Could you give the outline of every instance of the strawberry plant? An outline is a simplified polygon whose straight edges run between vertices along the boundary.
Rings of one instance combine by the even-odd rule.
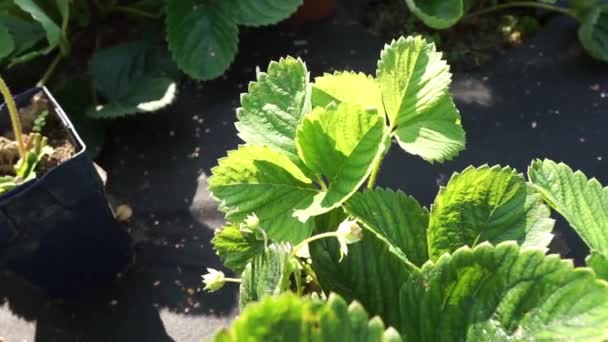
[[[547,203],[565,218],[589,248],[591,252],[587,259],[587,265],[595,270],[598,275],[608,281],[608,190],[601,185],[595,178],[588,179],[586,175],[580,171],[575,172],[568,166],[562,163],[556,163],[550,160],[537,160],[532,163],[528,171],[529,178],[534,187],[544,198]]]
[[[63,0],[47,1],[29,0],[11,0],[0,3],[0,64],[8,67],[27,62],[44,55],[55,55],[38,84],[46,84],[63,59],[69,57],[73,49],[88,51],[80,47],[95,41],[95,48],[91,55],[90,67],[94,97],[88,106],[87,115],[93,118],[111,118],[128,114],[149,112],[157,110],[171,103],[175,96],[179,70],[196,79],[207,80],[221,76],[228,68],[237,54],[239,26],[257,27],[276,23],[288,17],[302,4],[302,0],[228,0],[224,1],[204,0],[145,0],[141,1],[125,0],[100,1],[94,0],[75,1]],[[116,25],[122,36],[138,38],[117,39],[111,29]],[[157,38],[164,30],[169,49]],[[103,43],[107,40],[120,43],[111,45]]]
[[[12,190],[25,183],[36,178],[36,169],[43,159],[43,158],[52,154],[53,148],[48,145],[48,138],[43,136],[37,132],[31,134],[27,139],[27,143],[23,133],[21,119],[12,95],[8,87],[2,78],[0,78],[0,92],[3,98],[11,120],[12,129],[12,133],[15,138],[15,142],[17,154],[16,164],[12,164],[11,148],[14,146],[8,139],[2,137],[3,141],[0,147],[0,153],[5,160],[9,165],[9,172],[15,175],[6,175],[0,176],[0,195]],[[41,132],[44,122],[45,116],[41,115],[36,118],[38,121],[36,128]]]
[[[601,61],[608,62],[608,34],[605,28],[608,24],[608,3],[604,0],[569,0],[570,7],[563,7],[555,4],[556,0],[510,1],[500,2],[493,0],[489,6],[480,1],[454,0],[445,1],[441,0],[404,0],[412,13],[429,27],[437,29],[446,29],[456,24],[461,20],[501,10],[512,8],[537,8],[563,14],[573,18],[581,24],[578,33],[580,42],[591,56]],[[478,3],[484,6],[480,9],[476,10]]]
[[[531,167],[531,183],[511,167],[490,166],[470,167],[454,175],[445,187],[441,188],[430,210],[403,192],[374,186],[384,157],[395,142],[404,151],[432,163],[453,159],[465,146],[465,132],[449,90],[451,75],[449,67],[433,44],[417,36],[392,41],[382,51],[375,76],[349,71],[325,74],[311,82],[305,63],[290,56],[270,64],[266,72],[260,72],[241,99],[236,126],[244,143],[218,161],[208,186],[229,223],[214,236],[213,245],[224,265],[240,274],[240,278],[228,278],[217,269],[204,276],[205,290],[217,291],[228,282],[239,283],[241,315],[231,328],[216,335],[216,341],[238,340],[245,335],[251,340],[337,340],[336,328],[348,337],[353,328],[345,314],[322,314],[322,305],[334,306],[339,295],[345,301],[356,301],[402,336],[389,335],[392,340],[430,341],[559,340],[565,336],[576,341],[600,341],[608,338],[608,285],[590,269],[577,267],[556,255],[546,255],[554,224],[543,198],[563,213],[571,207],[578,211],[567,217],[589,227],[596,251],[589,262],[598,271],[605,260],[597,227],[589,222],[589,210],[555,200],[541,186]],[[332,316],[344,326],[337,328],[323,320]],[[594,191],[585,194],[597,198],[597,184]],[[366,315],[350,322],[366,322]]]

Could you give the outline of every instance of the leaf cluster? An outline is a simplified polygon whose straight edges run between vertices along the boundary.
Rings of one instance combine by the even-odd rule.
[[[511,167],[481,165],[455,173],[446,186],[442,187],[429,210],[404,192],[374,187],[383,157],[394,143],[406,152],[433,163],[453,159],[465,146],[465,136],[460,117],[449,91],[451,76],[448,66],[432,44],[417,36],[395,40],[383,48],[375,76],[349,71],[326,74],[311,82],[304,62],[290,57],[271,63],[266,72],[260,72],[241,99],[236,126],[244,143],[218,161],[208,186],[229,224],[215,234],[214,248],[227,267],[241,274],[240,299],[242,314],[232,328],[217,335],[218,341],[235,340],[247,335],[252,340],[336,341],[335,328],[348,334],[349,328],[322,324],[316,315],[302,317],[300,309],[292,312],[291,305],[308,307],[308,296],[321,297],[330,292],[329,306],[335,296],[360,303],[369,312],[396,329],[403,340],[420,341],[556,340],[599,341],[608,339],[608,283],[600,279],[608,274],[606,248],[608,197],[598,182],[553,161],[533,161],[527,179]],[[571,262],[546,253],[551,240],[554,223],[546,203],[564,216],[593,249],[586,268],[575,268]],[[363,228],[363,239],[351,246],[342,262],[344,244],[329,238],[343,222],[358,222]],[[263,241],[246,227],[252,223],[266,234]],[[310,333],[309,317],[313,322],[315,335]],[[292,291],[304,298],[298,299],[287,293]],[[303,245],[308,246],[308,253],[300,253]]]
[[[203,0],[111,0],[107,1],[91,0],[54,0],[50,1],[34,0],[11,0],[0,3],[0,65],[10,68],[16,65],[32,61],[41,56],[56,55],[45,74],[41,76],[41,85],[49,79],[60,60],[69,57],[77,48],[80,59],[84,46],[95,44],[94,50],[90,56],[90,80],[85,81],[86,87],[94,95],[77,115],[96,119],[117,117],[129,114],[152,112],[171,104],[176,95],[176,85],[183,72],[194,79],[209,80],[222,75],[229,67],[237,52],[239,26],[262,26],[276,23],[288,17],[302,4],[302,0],[227,0],[223,1]],[[117,39],[113,30],[120,30],[122,37]],[[159,37],[166,38],[168,46]],[[73,83],[72,78],[65,84]],[[71,97],[81,97],[75,93]]]
[[[508,1],[503,2],[491,1],[486,2],[470,0],[405,0],[410,11],[427,26],[436,29],[445,29],[451,27],[461,21],[477,15],[489,13],[502,9],[520,7],[539,8],[566,14],[576,19],[580,24],[578,32],[579,39],[584,48],[592,57],[608,63],[608,3],[604,0],[569,0],[569,7],[563,7],[554,0]]]

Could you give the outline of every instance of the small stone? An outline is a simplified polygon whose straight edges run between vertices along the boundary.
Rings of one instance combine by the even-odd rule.
[[[126,222],[130,220],[133,214],[133,211],[131,207],[125,204],[122,204],[117,207],[115,211],[116,213],[115,215],[117,220],[120,222]]]

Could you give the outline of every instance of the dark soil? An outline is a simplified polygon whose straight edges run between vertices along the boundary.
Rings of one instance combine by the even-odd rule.
[[[37,167],[36,171],[39,176],[43,175],[51,169],[72,158],[77,150],[77,146],[74,140],[57,115],[53,107],[49,105],[49,101],[44,94],[41,92],[32,97],[30,104],[19,109],[19,110],[26,149],[30,147],[35,133],[36,120],[45,116],[43,125],[40,134],[48,139],[48,146],[53,147],[53,152],[42,160]],[[19,159],[19,155],[17,145],[12,130],[7,130],[0,138],[0,176],[15,176],[14,166]]]
[[[363,24],[369,32],[385,41],[414,34],[421,34],[434,41],[437,45],[439,50],[443,51],[453,70],[468,71],[475,69],[515,46],[520,46],[535,34],[539,26],[539,21],[530,15],[535,13],[528,10],[520,10],[480,16],[462,20],[451,28],[444,30],[435,30],[426,26],[411,13],[403,0],[371,0],[362,18]]]

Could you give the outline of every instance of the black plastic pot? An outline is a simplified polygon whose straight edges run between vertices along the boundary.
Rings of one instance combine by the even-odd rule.
[[[86,148],[65,113],[46,88],[34,88],[14,97],[18,107],[25,107],[36,93],[43,92],[49,100],[49,104],[69,132],[78,152],[69,160],[57,166],[38,178],[0,196],[0,266],[5,267],[51,295],[65,297],[77,296],[90,289],[107,284],[130,263],[132,254],[131,239],[125,230],[115,219],[106,199],[102,182],[86,152]],[[0,130],[5,131],[11,128],[6,107],[3,103],[0,107]]]

